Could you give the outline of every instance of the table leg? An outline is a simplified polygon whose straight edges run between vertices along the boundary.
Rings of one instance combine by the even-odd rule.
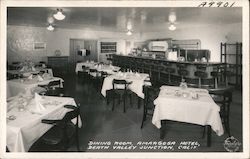
[[[138,108],[139,109],[140,109],[141,101],[140,97],[136,97],[138,98],[138,104],[137,102],[138,106],[137,104]]]
[[[207,147],[210,147],[211,145],[211,126],[209,125],[205,126],[207,127]]]
[[[160,134],[160,139],[164,139],[166,128],[166,121],[162,120],[161,119],[161,123]]]

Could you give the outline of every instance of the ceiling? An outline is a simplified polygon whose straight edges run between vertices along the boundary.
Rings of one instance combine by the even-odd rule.
[[[61,8],[66,17],[63,21],[58,21],[50,17],[56,12],[57,8],[47,7],[8,7],[7,12],[7,21],[8,25],[20,25],[29,26],[46,27],[49,23],[53,23],[54,27],[63,28],[75,29],[90,28],[101,30],[125,31],[128,22],[131,22],[133,31],[155,31],[160,30],[164,28],[169,25],[168,18],[170,12],[174,12],[177,18],[176,23],[176,27],[184,27],[198,25],[207,25],[212,24],[225,25],[233,23],[238,23],[242,22],[242,8],[196,8],[180,7],[172,8],[156,7],[152,8],[148,7],[147,8],[139,7],[118,7],[114,8],[110,7],[65,7]]]

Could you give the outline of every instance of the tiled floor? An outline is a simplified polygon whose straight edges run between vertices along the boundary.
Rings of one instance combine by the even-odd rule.
[[[151,122],[150,116],[145,123],[143,129],[140,128],[142,119],[142,105],[140,109],[137,108],[137,101],[136,99],[132,106],[127,103],[127,112],[123,114],[122,104],[116,106],[114,111],[112,113],[111,108],[112,104],[107,105],[104,97],[91,85],[86,84],[73,74],[64,78],[65,82],[64,86],[67,94],[74,97],[76,102],[81,104],[81,114],[83,125],[79,133],[80,149],[84,152],[127,152],[125,151],[141,152],[148,151],[146,152],[163,151],[174,152],[178,151],[199,152],[224,152],[226,151],[223,145],[224,141],[228,136],[225,134],[219,137],[212,131],[212,143],[211,147],[206,147],[206,138],[202,138],[203,129],[199,126],[174,122],[167,122],[167,131],[163,140],[160,140],[160,131]],[[234,91],[233,96],[233,101],[231,105],[230,123],[232,136],[238,139],[241,144],[242,142],[242,97],[240,91]],[[140,149],[141,147],[137,144],[141,141],[155,142],[162,141],[176,143],[169,149]],[[111,145],[106,149],[88,149],[88,141],[99,142],[111,141]],[[113,149],[113,142],[132,142],[133,146],[137,146],[134,150],[120,149]],[[190,146],[191,150],[184,149],[180,149],[179,144],[183,141],[187,141],[198,142],[198,146],[195,148]],[[73,143],[69,150],[70,151],[76,151],[76,148]],[[242,151],[242,147],[241,145],[240,151]]]

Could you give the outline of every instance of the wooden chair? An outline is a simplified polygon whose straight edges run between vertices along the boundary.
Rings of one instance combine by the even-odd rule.
[[[146,120],[147,116],[152,116],[153,114],[154,109],[154,105],[153,103],[154,101],[158,96],[160,89],[157,87],[149,86],[145,86],[143,87],[144,97],[143,114],[142,122],[141,124],[141,128],[143,128],[143,125]]]
[[[220,91],[218,88],[218,91],[209,91],[210,96],[211,95],[217,105],[218,104],[220,107],[220,114],[222,121],[223,124],[229,136],[231,136],[230,129],[230,124],[229,120],[230,114],[230,105],[232,101],[232,92],[230,91]]]
[[[61,81],[60,80],[57,80],[49,82],[48,86],[50,86],[48,87],[54,89],[52,88],[57,86],[60,87],[61,83]]]
[[[71,111],[67,112],[63,118],[61,119],[55,120],[43,119],[41,122],[45,124],[53,125],[54,126],[50,129],[40,138],[42,143],[49,147],[48,151],[65,151],[69,148],[71,139],[75,136],[77,150],[80,151],[79,144],[78,134],[79,128],[78,128],[80,112],[80,107],[78,106],[69,105],[65,105],[64,108],[69,109],[71,109]],[[72,123],[72,119],[76,119],[76,124]]]
[[[65,96],[64,88],[55,87],[57,88],[47,90],[44,95],[49,96],[57,96],[61,97]]]
[[[132,82],[128,82],[124,80],[122,80],[114,79],[112,83],[113,87],[111,95],[112,95],[113,102],[112,111],[114,110],[115,104],[115,99],[118,99],[119,103],[121,98],[123,99],[123,111],[125,114],[126,110],[126,99],[129,95],[130,99],[130,103],[132,106],[132,91],[129,90],[128,87]]]
[[[57,81],[52,81],[50,82],[46,85],[37,85],[40,87],[45,88],[46,91],[45,92],[41,92],[40,94],[50,96],[64,96],[64,89],[65,88],[61,87],[60,88],[61,82],[60,80],[55,80]]]

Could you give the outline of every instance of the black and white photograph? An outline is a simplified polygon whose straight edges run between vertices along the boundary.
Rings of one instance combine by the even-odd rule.
[[[0,88],[1,100],[1,157],[6,158],[188,158],[214,158],[220,156],[224,158],[249,158],[249,0],[223,1],[109,1],[55,0],[51,1],[37,0],[18,1],[14,0],[1,0],[1,56],[0,60],[1,68]]]

